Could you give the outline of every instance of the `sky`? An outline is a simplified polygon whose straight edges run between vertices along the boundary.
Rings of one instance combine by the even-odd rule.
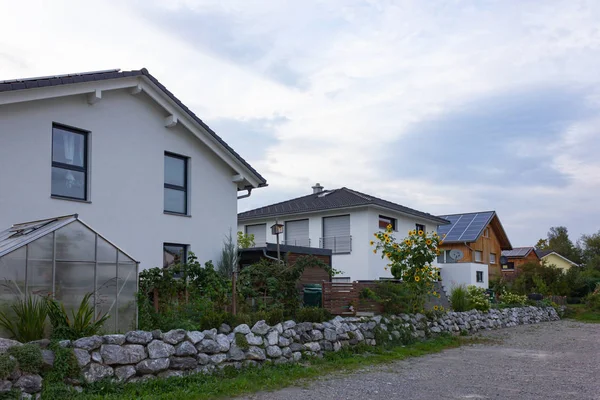
[[[348,187],[436,215],[496,209],[513,246],[531,246],[553,226],[566,225],[574,241],[583,233],[598,232],[600,228],[600,0],[476,0],[418,1],[366,0],[194,0],[18,1],[0,0],[3,17],[0,27],[0,80],[117,68],[127,70],[145,67],[268,179],[269,187],[252,191],[252,196],[239,202],[242,211],[311,193],[311,186],[318,182],[328,189]]]

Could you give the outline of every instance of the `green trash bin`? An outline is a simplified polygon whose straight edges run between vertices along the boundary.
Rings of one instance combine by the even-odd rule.
[[[305,284],[303,290],[303,302],[305,307],[322,307],[322,284]]]
[[[494,304],[496,303],[496,299],[495,292],[493,289],[486,289],[486,292],[489,296],[490,303]]]

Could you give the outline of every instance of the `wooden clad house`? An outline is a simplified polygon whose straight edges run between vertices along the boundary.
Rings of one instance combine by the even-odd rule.
[[[451,222],[451,225],[440,225],[438,232],[444,239],[441,248],[442,252],[438,258],[438,262],[443,269],[443,264],[454,264],[469,263],[478,266],[486,266],[487,273],[489,278],[499,277],[501,273],[500,257],[503,251],[512,249],[512,246],[504,229],[495,211],[487,211],[439,216]],[[459,259],[451,258],[452,250],[460,250],[463,256]],[[475,281],[481,283],[478,276]]]
[[[519,270],[519,267],[524,264],[532,262],[539,264],[541,260],[533,247],[517,247],[510,250],[506,250],[502,251],[502,256],[506,257],[506,262],[501,265],[501,269],[502,273],[513,273]]]

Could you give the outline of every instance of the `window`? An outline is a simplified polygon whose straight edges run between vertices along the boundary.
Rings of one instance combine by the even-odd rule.
[[[379,228],[382,229],[387,229],[387,225],[392,225],[392,230],[396,231],[397,229],[397,223],[396,219],[390,217],[382,216],[384,215],[379,215]]]
[[[483,234],[484,237],[489,238],[489,228],[485,228]]]
[[[286,221],[285,223],[284,232],[286,245],[301,246],[310,247],[309,230],[309,219],[302,219],[304,220]]]
[[[502,269],[505,270],[514,270],[514,262],[507,262],[507,264],[502,265]]]
[[[494,253],[490,253],[490,264],[496,264],[496,254]]]
[[[482,262],[482,252],[480,251],[473,251],[473,258],[475,262]]]
[[[483,283],[484,282],[483,277],[483,271],[476,271],[476,282],[481,283]]]
[[[266,244],[266,224],[256,224],[252,225],[245,225],[245,233],[248,235],[254,235],[254,239],[255,247],[264,247]]]
[[[333,254],[338,254],[351,253],[352,249],[352,242],[350,222],[350,215],[341,215],[343,216],[323,217],[323,236],[320,240],[320,247],[322,248],[331,249]]]
[[[450,258],[450,250],[444,250],[438,255],[437,262],[440,263],[452,263],[456,261]]]
[[[187,260],[187,250],[188,246],[182,244],[164,243],[163,248],[163,268],[167,268],[173,265],[184,264]],[[183,272],[178,272],[180,273],[175,274],[175,277],[181,277]]]
[[[164,211],[167,212],[186,215],[188,211],[187,202],[187,158],[169,153],[165,153],[164,158]]]
[[[87,138],[88,132],[62,126],[57,124],[53,124],[52,129],[52,161],[51,184],[51,195],[68,199],[87,200],[87,171],[88,167],[87,154]]]
[[[421,224],[416,224],[415,227],[417,232],[420,231],[426,232],[426,226]]]

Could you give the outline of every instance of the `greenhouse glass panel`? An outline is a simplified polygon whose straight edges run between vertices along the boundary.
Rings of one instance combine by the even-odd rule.
[[[110,316],[104,326],[104,331],[109,332],[115,332],[117,328],[116,323],[116,295],[117,291],[116,264],[98,264],[98,268],[96,272],[97,279],[96,302],[96,315],[100,315],[109,314]],[[116,248],[115,250],[115,258],[116,256]]]
[[[46,260],[53,261],[53,237],[54,233],[50,233],[28,244],[27,256],[28,260]]]
[[[134,263],[136,262],[122,252],[120,250],[119,253],[119,263]]]
[[[137,309],[136,302],[137,280],[137,265],[134,263],[120,263],[118,267],[118,293],[117,297],[118,315],[118,332],[125,332],[134,329],[137,324]]]
[[[27,266],[27,292],[30,294],[45,296],[52,294],[52,269],[53,265],[52,260],[29,260]]]
[[[113,264],[117,262],[117,248],[112,245],[102,237],[98,236],[97,249],[97,262],[108,262]]]
[[[96,234],[80,223],[70,223],[56,231],[56,259],[62,261],[95,261],[95,242]]]
[[[17,295],[25,293],[25,278],[26,256],[26,247],[22,247],[12,252],[0,257],[0,307],[9,304],[16,299]]]
[[[79,307],[80,302],[86,294],[94,292],[94,275],[95,263],[73,262],[56,262],[55,281],[55,298],[63,303],[68,312]]]

